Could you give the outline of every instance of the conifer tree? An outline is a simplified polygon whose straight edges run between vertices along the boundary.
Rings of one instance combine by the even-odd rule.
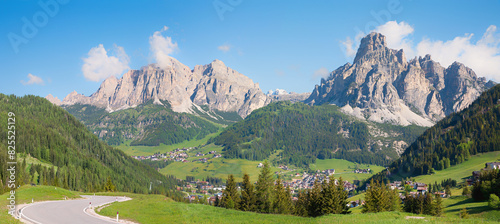
[[[285,189],[283,185],[280,177],[278,177],[277,182],[275,188],[274,198],[273,207],[274,209],[274,213],[281,214],[290,214],[292,210],[291,205],[291,198],[290,194],[289,189]]]
[[[365,197],[365,204],[362,211],[363,213],[372,212],[381,212],[386,211],[389,206],[390,202],[387,196],[387,189],[385,186],[381,186],[378,181],[374,182],[372,178],[370,183],[370,187],[367,189]]]
[[[338,183],[340,184],[336,185],[336,192],[335,190],[337,200],[336,203],[335,215],[336,214],[348,214],[350,213],[348,203],[349,205],[348,197],[348,193],[344,188],[344,183],[342,178],[340,177],[338,181]]]
[[[400,211],[401,209],[401,198],[399,197],[399,193],[397,190],[397,189],[392,190],[388,189],[389,191],[390,198],[390,202],[389,206],[388,211]]]
[[[302,191],[298,193],[298,198],[296,202],[295,203],[294,210],[293,214],[298,216],[307,217],[308,215],[308,205],[307,192]]]
[[[320,214],[322,215],[331,214],[335,214],[336,212],[336,205],[337,205],[339,200],[340,200],[337,196],[337,189],[335,185],[335,178],[334,180],[332,175],[328,182],[328,184],[326,180],[323,181],[318,204],[321,210]]]
[[[434,215],[435,211],[434,205],[431,194],[429,193],[428,192],[425,196],[425,198],[423,204],[423,214],[432,215]]]
[[[226,184],[226,187],[223,192],[223,195],[221,203],[223,207],[231,209],[238,209],[239,201],[240,197],[239,197],[237,188],[236,183],[232,174],[231,173],[228,177]]]
[[[445,194],[448,196],[446,197],[451,197],[451,190],[449,185],[447,185],[445,189]]]
[[[308,205],[308,215],[312,217],[316,217],[321,215],[321,202],[320,204],[321,198],[321,190],[322,192],[321,186],[318,180],[316,180],[312,189],[308,191],[308,197],[307,195]]]
[[[442,199],[440,195],[438,194],[435,195],[434,206],[434,215],[437,216],[441,216],[443,212]]]
[[[464,186],[462,194],[464,196],[469,196],[470,195],[470,191],[467,184],[465,184],[465,188]]]
[[[244,174],[243,180],[241,193],[240,210],[245,211],[255,211],[256,198],[253,184],[250,182],[250,178],[248,174]]]
[[[274,182],[269,163],[266,160],[260,174],[255,188],[256,188],[256,199],[257,211],[261,212],[262,213],[270,213],[272,208],[273,190],[273,184]]]
[[[219,207],[221,207],[220,200],[219,201],[219,196],[217,195],[216,194],[215,199],[214,206]]]

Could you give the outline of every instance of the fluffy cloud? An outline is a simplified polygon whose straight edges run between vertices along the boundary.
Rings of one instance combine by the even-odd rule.
[[[390,21],[379,26],[373,31],[383,33],[386,37],[388,47],[395,49],[403,49],[408,58],[430,54],[434,60],[438,61],[442,66],[447,67],[456,61],[460,62],[473,69],[478,76],[485,77],[496,81],[500,81],[500,36],[497,32],[497,27],[493,25],[489,26],[481,38],[477,41],[473,41],[474,34],[465,34],[446,41],[424,38],[419,42],[415,44],[411,36],[415,29],[407,23],[403,22]],[[345,41],[341,41],[340,45],[344,52],[346,57],[350,59],[355,56],[354,47],[359,46],[359,42],[364,33],[358,33],[353,41],[349,36]]]
[[[444,66],[448,66],[456,61],[460,62],[473,69],[478,76],[483,76],[488,79],[492,79],[496,81],[500,81],[500,35],[496,32],[498,27],[492,25],[487,28],[481,39],[475,42],[471,40],[474,34],[466,34],[447,41],[436,40],[432,40],[425,38],[416,46],[417,54],[421,56],[426,54],[430,54],[434,60],[438,61]]]
[[[84,64],[82,67],[82,71],[85,78],[91,81],[98,82],[103,80],[111,76],[117,76],[121,74],[126,70],[129,69],[129,58],[122,47],[115,45],[113,50],[114,54],[113,56],[109,55],[105,48],[101,44],[96,47],[92,48],[88,53],[88,58],[83,58]]]
[[[162,30],[154,32],[153,36],[150,36],[149,41],[150,44],[150,48],[157,63],[159,67],[164,69],[170,66],[171,64],[170,56],[168,56],[177,50],[178,50],[178,46],[177,43],[173,43],[171,37],[163,36],[162,33],[168,30],[168,27],[164,26]]]
[[[44,85],[44,83],[43,79],[37,76],[33,75],[31,73],[26,77],[28,77],[28,81],[21,80],[21,83],[24,85],[31,85],[35,84],[40,85]]]
[[[218,50],[223,51],[221,52],[226,52],[230,51],[231,47],[229,44],[223,44],[225,45],[218,46]]]
[[[403,21],[403,22],[398,23],[395,21],[390,21],[386,23],[377,27],[375,31],[382,34],[386,37],[387,44],[389,48],[396,49],[403,49],[406,55],[411,58],[415,56],[412,46],[412,42],[409,38],[409,35],[413,33],[414,31],[413,27]]]
[[[361,32],[359,33],[358,33],[354,39],[354,40],[349,37],[347,37],[345,41],[340,41],[342,47],[341,48],[344,52],[345,56],[349,59],[347,60],[354,58],[355,55],[357,51],[356,50],[356,49],[359,45],[360,40],[365,36],[365,34]]]
[[[329,72],[327,68],[322,67],[320,68],[314,72],[313,77],[313,78],[317,78],[320,77],[324,79],[328,78],[330,72]]]

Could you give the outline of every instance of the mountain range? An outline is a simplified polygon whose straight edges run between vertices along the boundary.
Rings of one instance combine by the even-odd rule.
[[[290,93],[275,95],[271,94],[268,96],[262,92],[259,85],[246,76],[228,67],[221,60],[216,60],[206,65],[197,65],[192,70],[175,59],[170,57],[169,66],[165,69],[161,69],[154,64],[149,65],[137,70],[131,70],[118,79],[112,76],[103,81],[99,89],[93,94],[87,97],[74,91],[59,102],[51,96],[46,97],[54,103],[61,105],[88,104],[103,108],[110,112],[121,110],[138,106],[152,100],[158,105],[162,99],[168,101],[173,111],[180,112],[195,113],[196,109],[202,111],[201,105],[207,105],[210,110],[229,112],[237,112],[243,119],[254,110],[262,107],[273,101],[283,99],[299,101],[305,99],[305,95]]]
[[[447,68],[442,67],[438,62],[432,60],[430,54],[407,61],[403,50],[396,50],[388,48],[385,36],[378,33],[371,33],[362,39],[353,64],[348,63],[338,68],[330,74],[328,78],[321,80],[321,84],[316,86],[312,93],[305,102],[312,105],[318,105],[326,103],[339,105],[345,113],[364,119],[377,122],[386,122],[403,125],[415,124],[422,126],[430,126],[451,113],[460,111],[472,103],[481,93],[496,84],[492,81],[486,82],[486,78],[478,78],[473,70],[458,62],[454,63]]]
[[[385,161],[398,157],[420,132],[410,128],[412,134],[403,139],[397,138],[378,139],[378,133],[387,132],[371,122],[406,126],[413,125],[427,127],[431,126],[447,115],[461,110],[469,106],[482,92],[495,85],[491,80],[487,82],[485,78],[478,78],[473,70],[456,61],[446,69],[428,55],[407,61],[403,50],[388,49],[385,36],[378,33],[371,33],[362,39],[353,64],[348,63],[331,72],[327,79],[322,79],[320,85],[316,85],[312,93],[289,93],[283,90],[270,91],[267,95],[248,77],[228,67],[221,60],[216,60],[206,65],[198,65],[191,69],[171,57],[168,68],[162,69],[153,64],[125,73],[122,78],[111,77],[103,81],[99,89],[88,97],[73,91],[61,101],[50,95],[45,97],[55,104],[62,106],[86,124],[92,131],[110,144],[117,145],[129,140],[138,145],[152,145],[176,143],[195,138],[199,139],[218,130],[205,120],[225,126],[247,117],[255,110],[277,101],[303,102],[313,106],[332,104],[338,106],[343,113],[368,122],[362,129],[371,136],[365,146],[357,148],[381,153]],[[171,132],[175,130],[175,137],[165,137],[164,132]],[[393,136],[404,135],[405,131],[394,131]],[[184,112],[195,116],[179,115]],[[345,150],[355,150],[356,147],[349,147]],[[329,153],[330,157],[341,157]],[[195,119],[196,115],[205,119]],[[139,120],[131,123],[130,119]],[[320,152],[313,152],[314,157]],[[141,107],[147,104],[151,106]]]

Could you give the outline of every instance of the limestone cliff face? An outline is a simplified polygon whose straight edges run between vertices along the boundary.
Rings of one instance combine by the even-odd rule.
[[[305,103],[314,104],[332,103],[340,106],[347,113],[376,122],[388,122],[403,125],[415,124],[423,126],[430,126],[448,114],[462,110],[475,100],[482,92],[492,86],[493,82],[488,82],[483,78],[478,78],[472,70],[457,62],[445,69],[438,62],[432,61],[430,55],[413,59],[407,62],[403,50],[388,49],[384,35],[377,33],[371,33],[362,39],[360,46],[354,60],[353,64],[348,63],[340,67],[331,73],[328,79],[322,80],[320,85],[317,85]]]
[[[97,91],[89,97],[73,92],[63,100],[62,105],[89,104],[106,108],[109,112],[137,106],[151,100],[161,105],[161,100],[166,100],[171,104],[173,111],[193,113],[193,106],[206,105],[211,109],[236,112],[244,118],[254,110],[269,104],[267,96],[261,91],[258,84],[254,83],[251,79],[228,67],[221,61],[215,59],[212,63],[202,66],[198,65],[192,70],[175,59],[170,57],[171,62],[169,68],[161,69],[154,65],[149,65],[137,70],[131,70],[124,74],[122,78],[111,77],[105,80]]]
[[[51,94],[50,94],[45,97],[45,98],[55,105],[59,105],[58,106],[62,104],[62,102],[59,98],[55,97]]]

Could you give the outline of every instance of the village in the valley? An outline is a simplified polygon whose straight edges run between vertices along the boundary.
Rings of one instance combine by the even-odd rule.
[[[297,200],[297,195],[300,190],[312,189],[317,180],[320,184],[324,181],[328,182],[331,176],[337,174],[335,169],[316,170],[311,173],[303,172],[293,172],[296,170],[285,165],[281,165],[277,167],[281,170],[273,173],[282,176],[287,174],[292,180],[284,180],[283,185],[290,188],[291,192],[294,196],[291,200]],[[170,161],[186,163],[189,162],[197,162],[206,163],[213,159],[223,156],[216,151],[209,151],[208,153],[196,152],[198,147],[188,147],[186,148],[178,148],[169,152],[163,153],[158,153],[148,156],[131,156],[138,160],[165,161]],[[214,203],[217,197],[222,198],[222,192],[225,188],[224,181],[215,184],[204,180],[190,180],[183,186],[177,189],[187,193],[186,200],[193,201],[197,200],[200,201],[205,200],[210,204]],[[408,192],[408,195],[413,197],[419,194],[425,194],[429,192],[439,195],[444,198],[449,196],[442,187],[430,189],[428,184],[418,182],[411,180],[404,180],[400,181],[394,181],[385,185],[392,190],[398,190],[402,200],[405,196],[404,191]],[[358,180],[355,184],[345,180],[343,182],[344,190],[348,192],[350,197],[358,193]],[[468,186],[473,185],[479,178],[480,171],[474,171],[471,178],[466,180]],[[500,169],[500,163],[496,162],[486,163],[483,170]],[[355,169],[348,172],[356,174],[366,174],[371,173],[370,168],[362,169]],[[349,205],[353,208],[364,204],[363,200],[352,200]],[[264,163],[259,163],[256,168],[262,168]],[[338,180],[335,180],[335,184],[338,184]]]

